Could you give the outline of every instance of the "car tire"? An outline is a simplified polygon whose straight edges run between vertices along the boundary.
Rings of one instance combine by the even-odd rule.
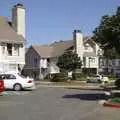
[[[16,91],[20,91],[22,88],[21,84],[18,84],[18,83],[14,85],[13,89]]]

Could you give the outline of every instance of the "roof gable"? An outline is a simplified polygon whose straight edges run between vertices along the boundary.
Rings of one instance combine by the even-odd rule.
[[[4,17],[0,17],[0,42],[14,43],[12,42],[17,43],[21,42],[19,43],[23,42],[22,43],[24,42],[24,38],[20,35],[18,35],[8,23]]]
[[[51,49],[54,49],[50,46],[46,45],[33,45],[32,47],[37,53],[40,57],[47,58],[51,57],[52,55],[53,50]]]

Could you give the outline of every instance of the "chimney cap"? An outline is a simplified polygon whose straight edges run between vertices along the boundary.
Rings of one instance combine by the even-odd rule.
[[[74,30],[74,33],[82,33],[81,30],[76,30],[78,29]]]
[[[24,8],[24,5],[21,3],[19,3],[13,6],[16,8]]]

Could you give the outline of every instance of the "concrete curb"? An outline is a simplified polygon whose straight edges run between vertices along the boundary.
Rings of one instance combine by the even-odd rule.
[[[103,89],[97,86],[98,87],[94,86],[69,86],[65,85],[67,86],[63,85],[39,85],[41,84],[37,85],[37,87],[43,87],[56,88],[62,88],[73,89],[86,90],[103,90]]]

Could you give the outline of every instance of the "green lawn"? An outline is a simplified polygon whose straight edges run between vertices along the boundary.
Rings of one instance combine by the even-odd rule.
[[[120,97],[115,97],[117,98],[113,98],[108,102],[116,104],[120,104]]]

